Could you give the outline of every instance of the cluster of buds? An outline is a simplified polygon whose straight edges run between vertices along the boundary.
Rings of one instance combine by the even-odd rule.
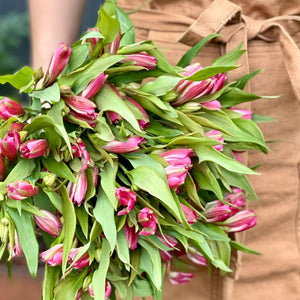
[[[178,106],[183,104],[191,100],[199,98],[203,96],[213,94],[222,88],[226,79],[225,75],[219,72],[219,74],[208,79],[201,81],[196,81],[182,80],[175,86],[174,90],[178,95],[175,100],[171,103],[173,107],[174,106]],[[199,63],[195,63],[186,67],[184,72],[182,72],[182,76],[188,77],[194,74],[203,68]]]
[[[169,164],[165,169],[168,184],[171,189],[175,189],[177,188],[182,184],[183,184],[187,175],[188,171],[191,167],[192,166],[190,156],[193,152],[191,149],[181,148],[177,148],[179,149],[173,149],[160,154],[161,157]]]
[[[205,210],[202,215],[206,218],[206,222],[215,223],[221,226],[225,231],[230,232],[238,232],[243,231],[255,226],[256,222],[256,218],[255,214],[252,210],[248,209],[243,210],[245,203],[245,197],[244,193],[241,189],[237,188],[232,189],[233,192],[226,195],[224,200],[230,204],[225,204],[218,200],[212,201],[206,204]]]

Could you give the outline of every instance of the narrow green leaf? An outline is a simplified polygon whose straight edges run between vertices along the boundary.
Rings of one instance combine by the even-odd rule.
[[[249,174],[257,174],[256,172],[243,165],[234,159],[231,158],[223,154],[212,147],[208,147],[195,145],[194,149],[199,159],[199,162],[206,161],[211,161],[216,163],[226,169],[232,172],[238,173]]]
[[[192,225],[192,227],[203,233],[207,235],[206,239],[210,240],[221,241],[230,241],[230,239],[223,229],[213,224],[209,223],[196,222],[196,223]]]
[[[83,207],[75,207],[75,210],[76,216],[78,220],[83,233],[86,238],[88,239],[88,215],[87,213]]]
[[[48,264],[45,264],[44,278],[43,283],[43,300],[53,300],[54,298],[54,288],[56,284],[59,279],[60,275],[60,268],[58,267],[49,266]]]
[[[20,244],[26,259],[27,264],[30,274],[34,277],[36,277],[38,265],[39,252],[39,248],[36,237],[33,219],[31,214],[23,210],[21,217],[16,209],[13,209],[6,206],[6,210],[10,216],[16,228]]]
[[[62,186],[60,189],[62,201],[63,209],[64,222],[63,227],[64,240],[63,243],[63,250],[62,269],[63,275],[65,272],[69,253],[72,246],[73,240],[75,235],[76,223],[76,216],[75,212],[74,205],[69,198],[67,190],[65,186]]]
[[[114,159],[113,161],[113,165],[108,162],[105,163],[104,168],[100,173],[101,181],[101,186],[112,206],[116,211],[118,203],[118,202],[115,196],[115,191],[116,185],[115,187],[116,176],[118,169],[118,164]]]
[[[66,69],[68,72],[68,73],[73,71],[80,67],[85,61],[86,60],[89,53],[89,45],[87,44],[81,44],[75,47],[72,47],[72,50]],[[98,32],[93,31],[91,32],[87,32],[94,35],[97,34],[97,36],[102,35]],[[86,36],[88,35],[87,33]]]
[[[110,248],[109,244],[106,239],[102,239],[102,249],[99,266],[97,270],[94,272],[92,284],[93,284],[93,289],[95,297],[94,299],[97,300],[102,300],[104,299],[105,291],[105,287],[107,272],[109,267],[110,257]]]
[[[122,230],[118,232],[117,237],[116,249],[119,259],[128,267],[130,264],[130,259],[129,250],[125,233],[125,229],[123,228]]]
[[[219,57],[213,61],[212,66],[227,66],[234,65],[246,51],[247,50],[241,50],[242,46],[242,42],[241,44],[236,47],[236,48],[222,56]]]
[[[237,80],[237,81],[233,86],[235,87],[243,90],[248,81],[255,77],[258,74],[263,71],[263,69],[259,69],[243,76]]]
[[[114,218],[114,209],[111,204],[111,203],[108,198],[104,192],[101,188],[99,188],[97,200],[94,210],[94,215],[98,223],[102,226],[103,230],[104,233],[110,246],[110,251],[113,252],[116,244],[116,240],[117,236],[116,226]]]
[[[261,253],[254,250],[241,244],[236,241],[230,241],[230,243],[231,247],[237,250],[247,253],[257,255],[261,255]]]
[[[116,6],[116,15],[118,20],[120,24],[120,28],[122,36],[120,43],[120,46],[125,45],[129,45],[134,43],[135,41],[135,33],[134,26],[128,15],[128,14],[125,13],[120,7]]]
[[[32,122],[24,127],[24,131],[28,131],[28,135],[30,135],[35,132],[42,129],[49,127],[53,127],[55,126],[54,122],[52,118],[46,115],[41,115],[36,117],[31,121]]]
[[[86,276],[88,269],[89,268],[85,268],[81,273],[72,273],[62,280],[55,288],[54,292],[55,296],[54,299],[57,300],[75,300],[77,295],[77,293],[82,286],[84,280]]]
[[[140,90],[147,93],[153,94],[158,97],[164,95],[169,91],[174,89],[174,88],[182,78],[183,77],[165,76],[161,76],[156,79],[156,80],[148,82],[141,87]]]
[[[179,66],[183,68],[191,64],[193,58],[196,57],[199,52],[200,52],[204,45],[212,39],[221,35],[217,34],[210,34],[199,42],[185,53],[177,64],[177,66]]]

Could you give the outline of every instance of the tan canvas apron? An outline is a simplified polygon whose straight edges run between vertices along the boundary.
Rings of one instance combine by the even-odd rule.
[[[233,273],[226,277],[221,277],[215,269],[210,277],[205,268],[199,268],[196,277],[186,286],[171,286],[167,281],[163,300],[177,299],[191,300],[198,299],[223,300],[227,299],[242,300],[289,300],[300,299],[299,255],[300,243],[299,191],[300,107],[300,53],[298,49],[300,38],[300,1],[260,0],[251,1],[201,0],[154,0],[146,2],[139,0],[118,0],[118,4],[128,12],[140,7],[139,11],[130,15],[136,27],[137,40],[152,39],[160,46],[170,62],[176,64],[182,55],[193,45],[210,33],[218,32],[223,35],[220,39],[204,48],[196,60],[205,65],[211,63],[214,58],[243,42],[247,52],[240,62],[242,67],[229,74],[229,80],[233,80],[248,72],[263,68],[263,72],[253,79],[246,89],[261,95],[281,95],[276,99],[262,99],[251,104],[251,109],[257,113],[271,116],[276,122],[260,124],[267,140],[277,142],[269,144],[273,151],[267,156],[255,152],[249,154],[248,161],[249,166],[263,163],[259,170],[262,175],[250,178],[259,198],[258,202],[250,203],[250,207],[256,211],[258,218],[258,225],[246,233],[245,244],[264,254],[260,256],[246,255],[234,255],[232,261]]]

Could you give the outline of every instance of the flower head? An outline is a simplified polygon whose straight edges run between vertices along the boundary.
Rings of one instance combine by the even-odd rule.
[[[20,134],[15,130],[9,130],[6,135],[4,139],[5,140],[1,140],[0,148],[3,155],[9,160],[14,160],[17,158],[18,152],[20,145]]]
[[[155,234],[157,226],[157,218],[153,211],[148,207],[146,207],[142,209],[138,215],[138,222],[143,226],[142,231],[138,234],[141,235],[151,235]]]
[[[115,188],[115,195],[120,205],[126,206],[125,208],[118,212],[118,215],[122,215],[126,214],[132,210],[134,206],[136,199],[136,194],[130,189],[125,187]]]
[[[136,136],[132,136],[134,137],[129,137],[126,142],[115,140],[112,141],[103,146],[103,150],[104,149],[109,152],[118,153],[126,153],[139,151],[140,149],[139,145],[145,140],[144,138]]]
[[[68,188],[69,196],[71,200],[74,204],[76,203],[79,207],[83,201],[84,201],[87,190],[87,185],[88,185],[87,181],[87,177],[85,171],[82,172],[74,173],[76,181],[76,183],[72,182],[69,183]]]
[[[33,140],[29,140],[20,145],[21,156],[25,158],[29,158],[30,159],[42,156],[47,152],[48,148],[48,141],[43,139],[37,139]]]
[[[23,200],[27,198],[35,196],[38,192],[39,190],[37,186],[33,186],[30,182],[23,180],[18,180],[20,181],[15,181],[7,185],[7,194],[11,199],[18,200]]]
[[[59,220],[55,215],[48,211],[40,209],[41,215],[42,216],[36,215],[34,215],[34,219],[36,224],[44,231],[55,237],[59,236],[60,235],[62,226],[60,221]]]
[[[57,266],[62,264],[63,246],[63,244],[58,244],[41,253],[40,256],[43,262],[44,262],[50,265],[51,266]]]
[[[24,110],[21,105],[17,102],[6,97],[4,97],[4,98],[0,100],[0,120],[6,120],[10,118],[15,116],[16,117],[21,116],[24,114]]]
[[[69,253],[68,258],[68,263],[75,269],[80,269],[85,267],[89,265],[90,261],[90,258],[88,252],[86,252],[79,257],[77,257],[82,248],[80,247],[78,248],[72,248]]]

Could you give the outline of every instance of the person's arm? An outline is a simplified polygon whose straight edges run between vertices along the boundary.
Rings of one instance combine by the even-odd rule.
[[[77,39],[84,9],[86,0],[28,0],[29,8],[31,32],[31,66],[35,69],[41,66],[43,67],[43,71],[46,72],[53,52],[57,47],[60,42],[64,42],[70,46]]]

